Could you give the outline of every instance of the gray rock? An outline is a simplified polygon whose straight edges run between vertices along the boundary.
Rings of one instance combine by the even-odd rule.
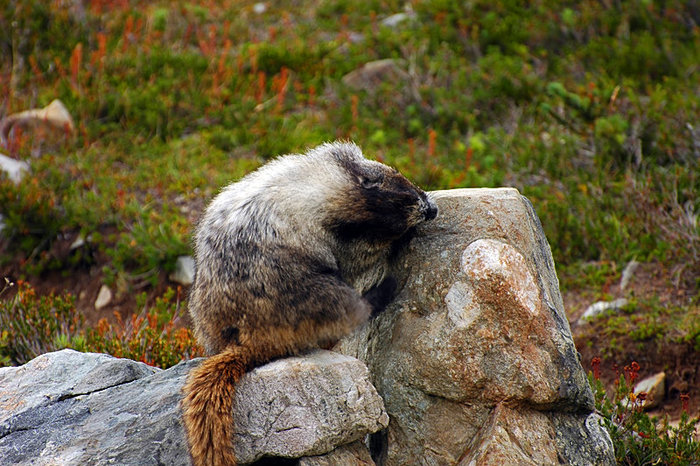
[[[299,466],[336,466],[340,465],[345,466],[376,466],[366,446],[362,442],[358,441],[351,444],[341,446],[327,454],[317,456],[300,458]]]
[[[79,234],[71,244],[68,249],[71,251],[81,248],[87,244],[86,238],[81,234]],[[92,239],[88,236],[88,240]]]
[[[591,413],[587,415],[560,413],[549,413],[548,417],[555,428],[556,435],[555,440],[557,447],[557,451],[566,464],[574,466],[582,466],[612,464],[616,464],[613,444],[609,434],[602,425],[602,419],[597,413]]]
[[[342,82],[347,86],[356,90],[365,90],[370,92],[374,92],[383,83],[387,82],[396,85],[410,81],[408,73],[401,68],[402,61],[393,59],[383,59],[366,63],[361,67],[347,74],[342,78]]]
[[[620,291],[624,291],[626,289],[640,264],[640,263],[632,259],[626,266],[623,271],[621,276],[620,287]]]
[[[0,172],[5,172],[10,180],[15,184],[19,184],[25,175],[30,172],[30,167],[28,163],[24,161],[17,160],[0,153]]]
[[[381,22],[382,25],[387,27],[394,28],[405,21],[415,16],[416,15],[410,16],[406,13],[397,13],[383,19]]]
[[[404,9],[404,12],[397,13],[389,16],[385,18],[381,21],[381,25],[391,28],[395,28],[408,20],[414,20],[418,17],[415,12],[409,4],[407,4]]]
[[[187,286],[191,285],[194,281],[195,269],[195,265],[193,257],[189,256],[181,256],[177,258],[174,272],[168,277],[172,281]]]
[[[279,360],[258,368],[245,376],[236,393],[236,413],[235,424],[237,457],[243,462],[257,461],[264,453],[271,456],[294,457],[318,455],[329,452],[337,446],[352,442],[386,427],[389,421],[381,399],[370,382],[367,367],[355,358],[326,351],[317,351],[305,357],[290,358]]]
[[[600,301],[592,304],[588,306],[580,318],[578,322],[583,322],[603,313],[609,310],[617,310],[624,306],[628,303],[628,300],[624,298],[620,298],[612,301]]]
[[[141,363],[102,355],[64,350],[43,355],[22,366],[0,369],[0,456],[2,464],[100,464],[141,465],[154,464],[187,465],[189,461],[180,410],[181,390],[187,374],[200,360],[187,361],[167,370],[156,369]],[[236,429],[235,448],[241,463],[250,462],[264,455],[284,454],[295,457],[324,454],[345,443],[351,442],[385,426],[388,420],[380,399],[367,379],[367,370],[361,362],[339,354],[320,351],[305,357],[280,360],[252,371],[241,380],[236,395]]]
[[[587,420],[594,407],[593,396],[578,357],[563,306],[551,252],[532,205],[514,189],[477,189],[444,191],[432,193],[441,210],[436,220],[422,225],[394,271],[404,285],[393,304],[367,326],[339,343],[337,349],[366,361],[391,420],[381,451],[385,465],[414,464],[418,457],[425,464],[437,465],[470,464],[538,464],[557,463],[560,456],[575,464],[613,464],[612,450],[605,430],[588,427]]]

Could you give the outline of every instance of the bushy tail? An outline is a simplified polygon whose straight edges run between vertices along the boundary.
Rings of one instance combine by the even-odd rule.
[[[232,347],[206,359],[203,363],[191,371],[183,388],[185,395],[182,404],[184,422],[192,461],[195,466],[226,466],[237,465],[233,448],[233,423],[232,408],[236,384],[251,365],[251,356],[240,347]]]

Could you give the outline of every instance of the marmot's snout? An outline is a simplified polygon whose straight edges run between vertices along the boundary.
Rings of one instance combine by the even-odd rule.
[[[428,197],[426,201],[425,205],[423,209],[423,213],[426,221],[432,220],[437,217],[438,213],[438,209],[437,205],[433,200]]]

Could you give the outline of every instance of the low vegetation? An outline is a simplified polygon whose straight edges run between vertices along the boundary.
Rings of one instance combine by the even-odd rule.
[[[700,359],[700,79],[700,14],[694,2],[637,0],[621,2],[412,1],[313,0],[300,9],[295,2],[109,1],[59,2],[7,0],[0,5],[0,116],[45,105],[58,97],[72,114],[77,130],[59,144],[41,143],[28,131],[13,131],[3,152],[31,162],[31,172],[19,185],[0,174],[0,274],[17,284],[0,295],[0,364],[19,364],[39,353],[62,347],[108,352],[165,367],[199,352],[184,325],[182,292],[170,289],[167,278],[178,256],[191,253],[191,229],[205,203],[222,187],[279,154],[297,151],[337,137],[355,140],[369,155],[393,165],[426,189],[515,186],[532,201],[552,248],[572,323],[590,302],[615,298],[623,267],[632,259],[643,264],[642,286],[625,293],[629,304],[573,329],[587,369],[592,356],[601,356],[605,364],[657,354],[642,370],[666,370],[680,380]],[[387,79],[352,85],[342,78],[370,61],[390,58],[399,70]],[[110,285],[120,306],[118,315],[97,315],[92,304],[100,284]],[[690,395],[690,410],[700,411],[700,374],[693,373],[686,388],[670,395],[678,415],[683,395]],[[632,444],[617,443],[621,463],[639,455]],[[615,378],[604,379],[612,390]]]
[[[19,282],[17,291],[13,297],[0,301],[0,362],[4,365],[22,365],[40,354],[65,348],[70,348],[86,352],[100,352],[131,359],[162,368],[173,366],[182,360],[204,355],[189,330],[181,325],[183,304],[180,299],[181,290],[168,289],[164,294],[156,299],[153,306],[146,306],[144,294],[137,297],[138,311],[125,319],[117,313],[113,324],[102,318],[94,328],[86,326],[84,316],[76,309],[74,297],[69,294],[38,296],[35,290],[26,282]],[[7,292],[15,283],[7,282],[2,292]]]
[[[694,465],[700,457],[700,443],[695,436],[695,429],[700,421],[700,417],[691,418],[688,413],[688,395],[682,396],[683,407],[680,418],[674,426],[666,416],[662,419],[648,415],[642,407],[649,394],[643,392],[635,394],[633,387],[638,378],[639,364],[633,362],[622,369],[616,368],[617,377],[612,395],[609,396],[600,378],[600,359],[593,364],[594,371],[589,374],[589,381],[593,389],[597,408],[602,424],[610,433],[614,446],[617,463],[624,465]]]

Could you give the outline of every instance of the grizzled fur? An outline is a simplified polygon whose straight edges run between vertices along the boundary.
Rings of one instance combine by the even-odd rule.
[[[197,229],[195,237],[196,275],[189,306],[197,339],[212,356],[192,372],[185,387],[184,418],[194,464],[235,464],[231,443],[231,408],[233,387],[245,372],[276,357],[293,354],[337,340],[384,308],[394,296],[396,281],[387,275],[389,258],[396,246],[404,241],[416,225],[437,215],[437,207],[424,193],[391,167],[364,158],[359,148],[351,143],[330,143],[318,147],[303,155],[289,155],[279,158],[224,189],[209,205]]]

